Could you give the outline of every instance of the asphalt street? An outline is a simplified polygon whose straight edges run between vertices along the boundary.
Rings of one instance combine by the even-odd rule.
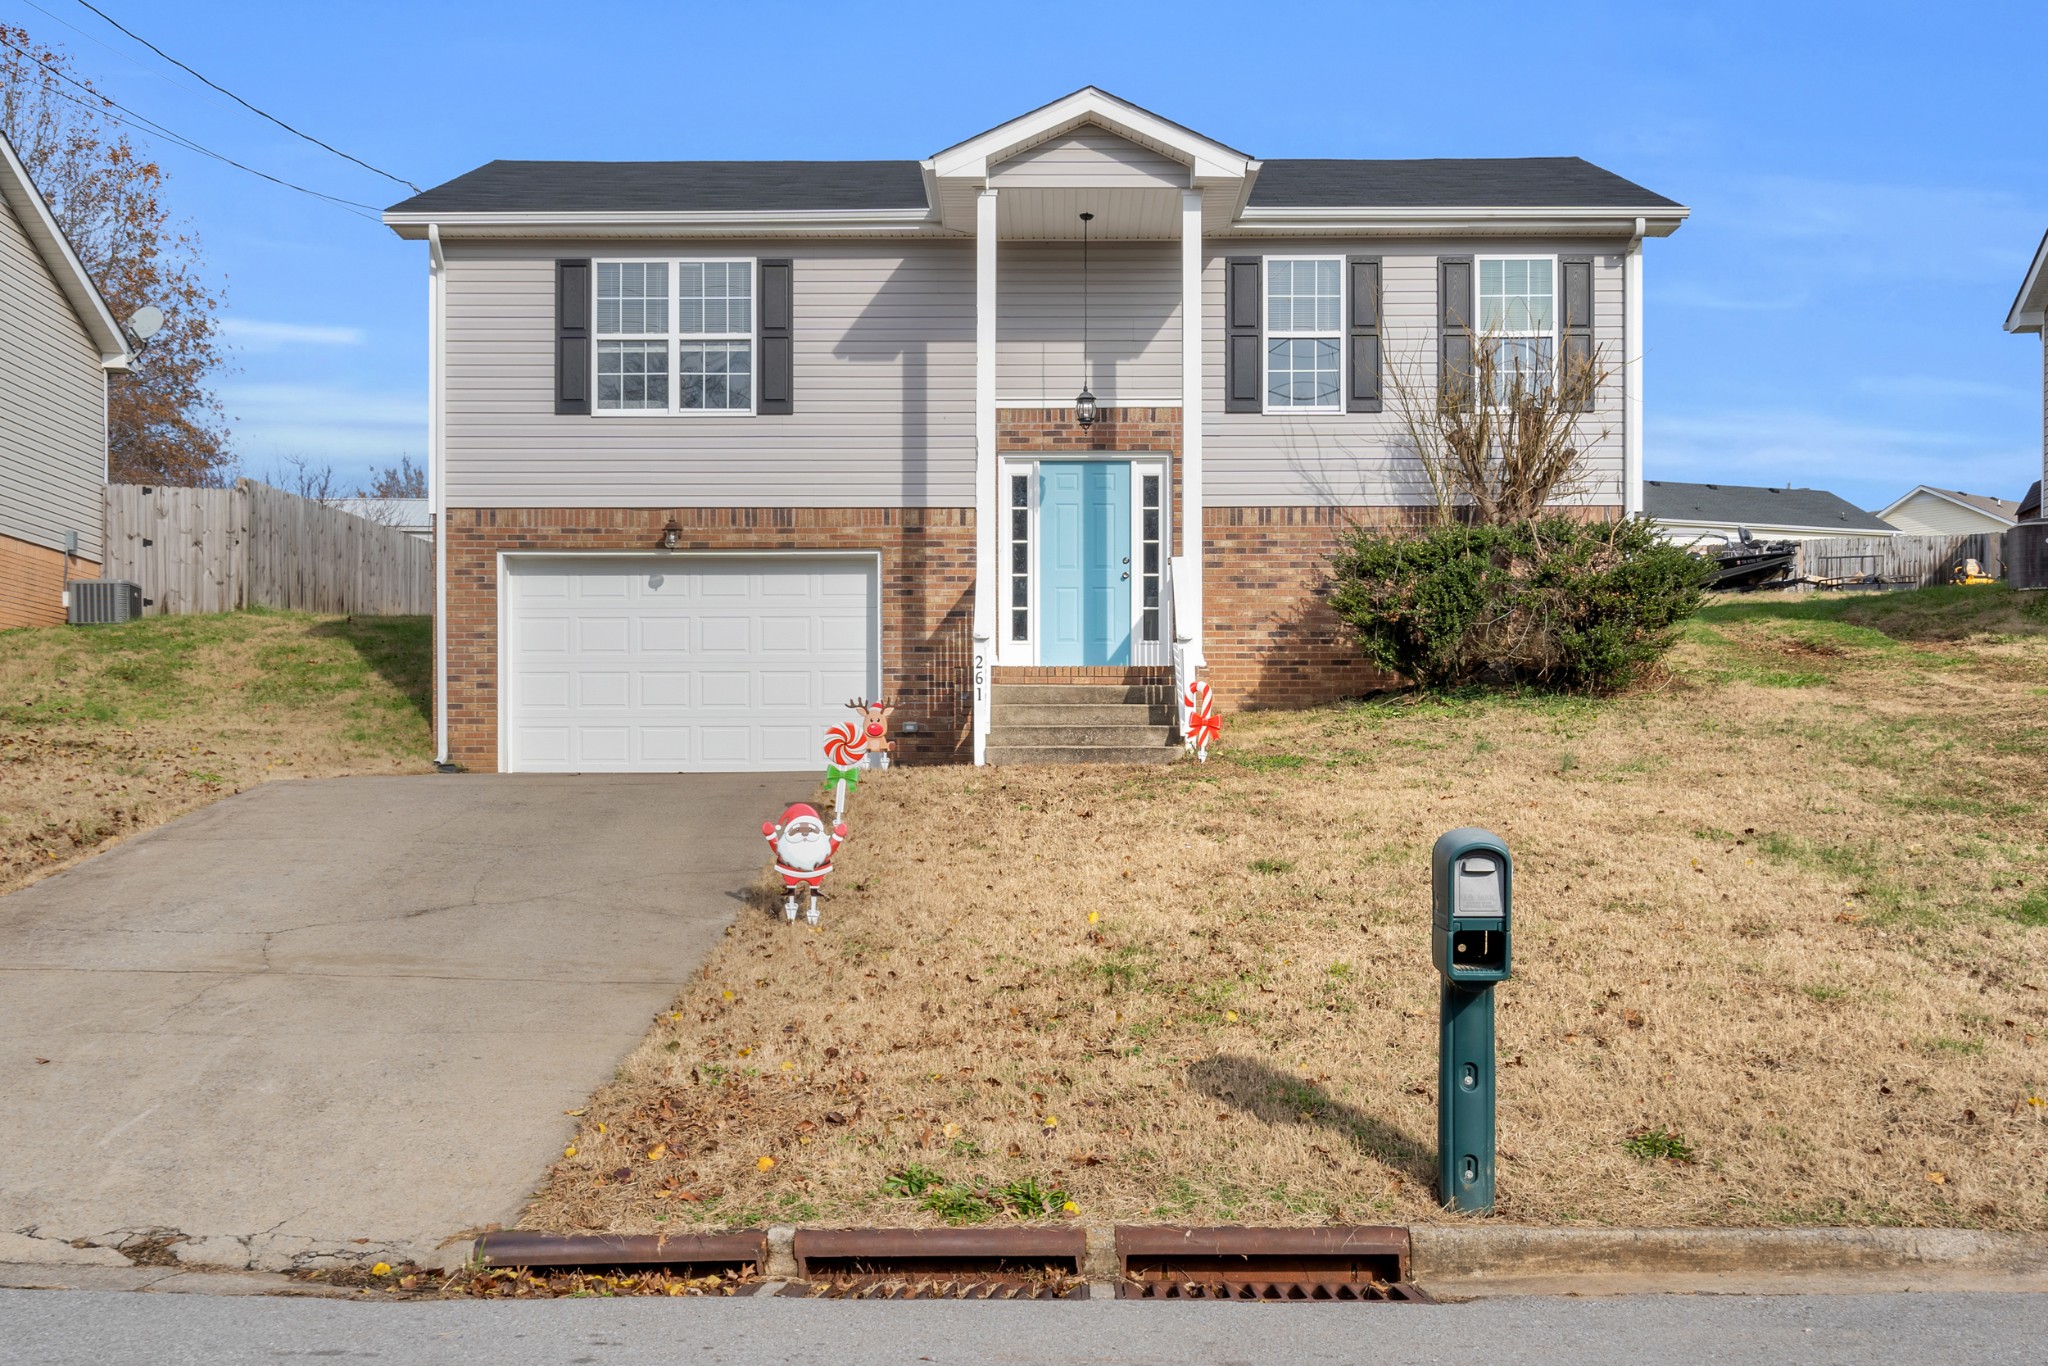
[[[102,1292],[0,1291],[0,1362],[99,1366],[361,1361],[387,1366],[474,1361],[610,1366],[662,1363],[991,1363],[1112,1364],[1389,1362],[1525,1363],[1766,1362],[2040,1362],[2048,1332],[2048,1295],[1934,1294],[1820,1297],[1647,1296],[1603,1299],[1504,1299],[1448,1306],[1071,1303],[839,1303],[787,1300],[579,1300],[381,1304],[267,1297]]]

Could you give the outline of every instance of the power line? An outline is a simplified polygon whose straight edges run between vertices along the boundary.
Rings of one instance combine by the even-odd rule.
[[[184,63],[126,27],[87,0],[77,0],[81,5],[130,38],[255,114],[302,139],[363,168],[409,188],[419,194],[420,188],[405,178],[385,171],[308,134],[253,104]]]
[[[35,63],[48,73],[76,87],[92,97],[92,101],[83,100],[51,87],[50,93],[120,123],[154,132],[178,145],[275,184],[339,206],[373,221],[379,221],[375,206],[345,199],[290,182],[242,163],[173,131],[103,95],[32,53],[1,38],[0,45]],[[126,118],[107,113],[106,106],[120,111]]]

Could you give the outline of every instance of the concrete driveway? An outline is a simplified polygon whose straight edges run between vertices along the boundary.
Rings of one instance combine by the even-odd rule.
[[[575,1123],[564,1115],[604,1082],[732,920],[766,856],[758,825],[815,785],[810,774],[598,777],[429,776],[276,782],[220,802],[0,901],[0,1261],[123,1259],[109,1248],[159,1229],[185,1235],[170,1251],[193,1263],[281,1270],[329,1254],[429,1260],[451,1235],[515,1217]]]

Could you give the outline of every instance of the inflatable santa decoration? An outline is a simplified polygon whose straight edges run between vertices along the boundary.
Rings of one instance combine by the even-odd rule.
[[[776,858],[776,872],[783,878],[786,894],[784,912],[786,921],[793,922],[798,914],[798,887],[808,888],[806,921],[813,926],[819,924],[820,883],[833,870],[832,857],[849,832],[844,822],[828,830],[820,814],[809,805],[800,803],[787,807],[779,822],[766,822],[761,829]]]

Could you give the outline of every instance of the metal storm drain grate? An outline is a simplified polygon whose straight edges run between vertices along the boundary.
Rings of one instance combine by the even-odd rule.
[[[1069,1298],[1086,1287],[1077,1278],[1051,1271],[1034,1278],[951,1276],[938,1272],[916,1277],[886,1273],[845,1275],[790,1284],[779,1291],[780,1296],[850,1300],[1052,1300]]]
[[[854,1300],[1057,1300],[1087,1294],[1081,1271],[1087,1238],[1083,1229],[1065,1227],[1044,1229],[952,1230],[797,1230],[793,1249],[802,1279],[779,1292],[784,1296]]]
[[[1222,1300],[1246,1302],[1364,1302],[1431,1303],[1430,1297],[1409,1281],[1409,1238],[1406,1229],[1383,1227],[1291,1229],[1119,1227],[1115,1234],[1122,1269],[1118,1298],[1148,1300]]]

